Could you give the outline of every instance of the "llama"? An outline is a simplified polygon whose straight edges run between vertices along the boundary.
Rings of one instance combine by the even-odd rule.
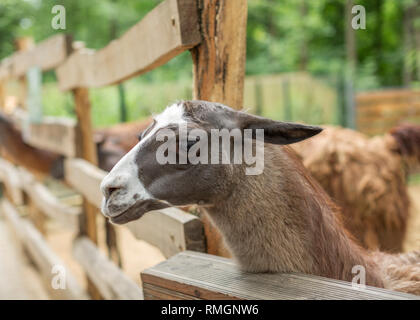
[[[173,105],[157,116],[152,124],[142,135],[138,144],[118,162],[101,183],[103,196],[102,213],[114,223],[121,224],[141,218],[145,212],[170,206],[181,206],[196,204],[202,207],[221,232],[227,245],[241,268],[251,272],[298,272],[317,275],[351,282],[353,276],[352,268],[357,265],[366,269],[366,284],[420,295],[420,251],[404,255],[393,255],[376,252],[369,252],[357,244],[342,226],[339,210],[315,180],[311,178],[292,150],[285,145],[308,138],[322,131],[317,127],[275,121],[233,110],[224,105],[202,101],[185,101]],[[162,143],[157,141],[156,136],[162,129],[175,128],[185,124],[189,129],[198,128],[208,131],[212,129],[264,129],[264,171],[258,175],[246,175],[246,164],[186,164],[160,165],[156,158],[156,151]],[[191,148],[197,141],[186,144]]]
[[[298,155],[307,170],[321,185],[328,194],[342,208],[343,222],[348,231],[367,249],[391,252],[402,252],[406,233],[407,222],[409,218],[410,204],[407,185],[407,174],[419,171],[420,159],[420,126],[406,124],[394,128],[387,134],[370,138],[359,132],[349,129],[322,125],[323,131],[311,139],[304,140],[290,146]],[[98,130],[95,134],[103,143],[100,148],[102,163],[108,163],[105,167],[108,172],[123,155],[136,145],[138,141],[135,137],[151,123],[153,119],[146,119]],[[108,150],[117,150],[120,154],[108,153]],[[223,248],[217,248],[218,252],[225,252]]]
[[[313,138],[291,145],[292,149],[297,152],[305,167],[320,184],[329,195],[343,209],[343,222],[346,228],[368,249],[392,252],[402,252],[410,208],[410,202],[407,186],[407,175],[418,171],[420,160],[420,126],[405,124],[394,128],[387,134],[370,138],[361,133],[350,129],[328,126],[323,127],[323,132]]]

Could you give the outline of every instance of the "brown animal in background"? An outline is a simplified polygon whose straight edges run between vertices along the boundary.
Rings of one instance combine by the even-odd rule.
[[[35,174],[43,176],[52,173],[56,173],[56,167],[59,166],[59,155],[51,152],[46,151],[30,146],[23,141],[21,132],[14,125],[11,119],[9,119],[5,114],[0,113],[0,146],[1,156],[18,165],[24,166]]]
[[[243,269],[253,272],[300,272],[349,281],[353,278],[353,266],[363,266],[366,272],[366,284],[420,295],[420,251],[402,255],[369,252],[355,243],[342,225],[340,212],[322,188],[307,172],[292,150],[284,145],[306,139],[320,132],[321,128],[270,120],[233,110],[220,104],[201,101],[186,101],[173,105],[157,116],[154,123],[143,135],[140,141],[111,171],[102,181],[101,188],[104,195],[102,213],[113,222],[121,224],[141,218],[145,212],[163,207],[195,204],[203,208],[221,231],[234,257]],[[175,128],[182,123],[186,123],[189,129],[198,128],[205,130],[209,136],[212,129],[264,129],[264,169],[261,175],[246,175],[246,164],[186,164],[160,165],[156,159],[157,148],[161,145],[155,138],[157,132],[164,128]],[[221,158],[222,152],[219,148],[217,157]],[[212,151],[209,147],[209,159]],[[261,159],[261,152],[256,155]]]
[[[15,164],[23,166],[39,176],[51,175],[58,179],[64,178],[63,157],[56,153],[43,150],[25,143],[22,137],[22,133],[8,116],[0,111],[0,146],[1,156]],[[126,124],[122,124],[106,129],[96,129],[94,139],[96,143],[98,155],[98,166],[105,171],[110,171],[115,163],[117,163],[127,151],[127,144],[132,146],[133,142],[138,140],[136,134],[131,135],[127,134],[127,130],[139,132],[148,126],[148,120]],[[122,138],[126,135],[128,137]]]
[[[324,127],[323,132],[312,139],[303,141],[292,146],[301,159],[304,165],[311,174],[342,209],[344,225],[366,248],[392,252],[402,252],[410,206],[407,185],[407,175],[420,166],[420,125],[403,125],[393,129],[387,135],[369,138],[363,134],[353,130],[336,127]]]

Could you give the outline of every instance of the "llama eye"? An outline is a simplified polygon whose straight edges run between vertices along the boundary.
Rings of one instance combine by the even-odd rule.
[[[140,134],[137,136],[139,143],[142,139],[142,134]]]

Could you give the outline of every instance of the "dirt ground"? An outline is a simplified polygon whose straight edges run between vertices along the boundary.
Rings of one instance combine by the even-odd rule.
[[[48,295],[38,274],[27,258],[7,223],[0,217],[0,300],[23,299],[49,299]]]

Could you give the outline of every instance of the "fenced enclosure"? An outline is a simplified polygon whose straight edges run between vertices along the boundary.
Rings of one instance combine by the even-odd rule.
[[[53,297],[65,299],[86,299],[217,298],[281,298],[296,299],[319,298],[373,299],[384,298],[409,299],[413,296],[368,287],[365,291],[353,291],[351,284],[312,276],[304,276],[243,274],[228,261],[203,254],[181,252],[188,250],[224,255],[219,234],[205,216],[198,216],[173,208],[150,212],[141,220],[128,223],[127,227],[137,239],[141,239],[159,248],[168,261],[143,273],[144,291],[121,270],[118,248],[113,227],[106,221],[108,257],[98,249],[98,216],[102,198],[98,185],[107,173],[97,167],[98,159],[92,136],[91,105],[89,99],[89,89],[120,83],[158,67],[186,50],[191,50],[193,73],[193,98],[221,102],[238,109],[243,105],[245,58],[245,41],[247,10],[246,1],[221,1],[217,3],[209,0],[165,0],[121,37],[97,51],[75,46],[70,36],[61,34],[52,37],[29,49],[20,51],[1,62],[0,69],[0,105],[5,105],[5,82],[12,80],[19,81],[21,109],[11,116],[27,145],[59,154],[64,157],[64,180],[82,199],[81,203],[65,202],[41,182],[42,176],[22,166],[15,165],[5,149],[0,164],[0,178],[7,198],[2,200],[0,210],[15,231],[19,239],[36,265]],[[55,70],[60,88],[63,92],[72,92],[76,121],[51,117],[32,118],[37,114],[36,105],[26,102],[31,84],[27,74],[36,68],[42,71]],[[80,285],[66,267],[67,290],[51,289],[51,271],[56,265],[66,265],[45,241],[47,220],[53,220],[78,234],[72,242],[73,255],[83,270],[87,280],[87,290]],[[271,278],[276,279],[268,289],[264,289]],[[235,290],[223,288],[227,283],[231,287],[238,285]],[[210,265],[203,269],[203,261],[211,261]],[[220,276],[206,277],[214,271]],[[219,273],[225,269],[226,278]],[[314,283],[320,286],[308,289]],[[338,293],[331,296],[331,290]],[[194,266],[191,270],[185,266]]]

